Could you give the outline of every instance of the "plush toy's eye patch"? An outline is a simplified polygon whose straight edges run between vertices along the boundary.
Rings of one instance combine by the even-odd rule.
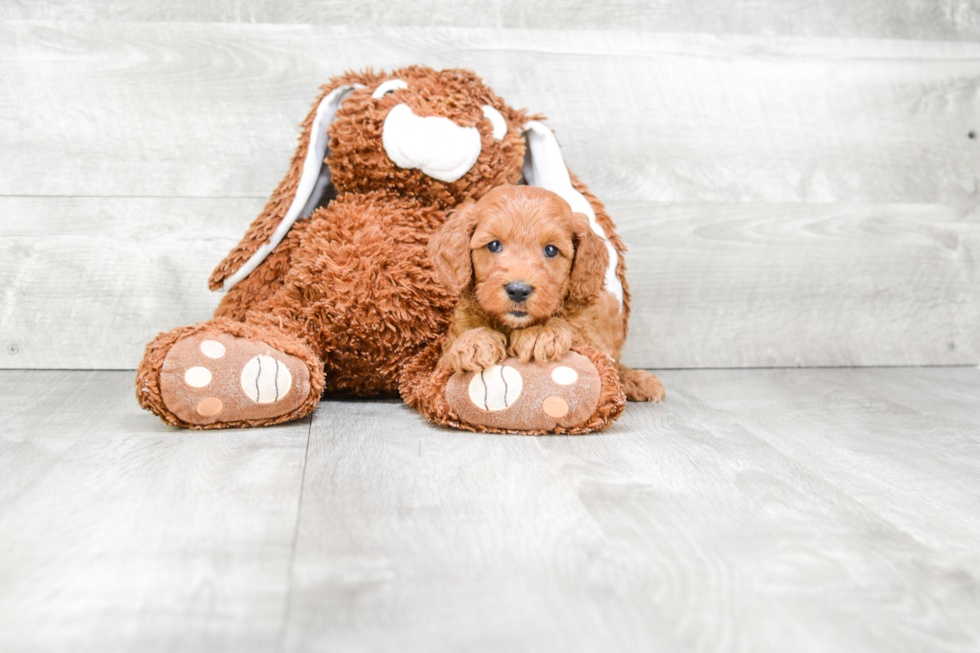
[[[483,106],[482,109],[484,116],[489,119],[493,127],[493,136],[500,141],[507,133],[507,124],[503,116],[495,108],[488,104]]]
[[[399,89],[407,89],[408,87],[407,83],[400,79],[393,79],[384,82],[378,86],[372,94],[372,98],[376,99],[380,98],[389,92]]]

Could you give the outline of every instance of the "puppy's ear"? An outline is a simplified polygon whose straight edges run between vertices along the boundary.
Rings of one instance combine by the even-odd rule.
[[[429,259],[434,269],[437,279],[451,296],[458,296],[473,285],[473,271],[470,248],[470,241],[477,225],[477,214],[475,202],[469,200],[454,210],[445,223],[431,239],[428,246]]]
[[[574,213],[571,225],[575,238],[575,254],[569,278],[568,296],[571,300],[586,303],[592,301],[605,285],[605,279],[609,258],[609,254],[604,239],[593,230],[587,216],[581,213]]]

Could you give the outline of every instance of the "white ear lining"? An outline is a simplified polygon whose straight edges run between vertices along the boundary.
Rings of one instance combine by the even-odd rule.
[[[603,239],[609,255],[609,260],[605,277],[605,289],[616,297],[622,311],[623,301],[623,287],[616,274],[618,266],[618,252],[609,240],[602,227],[597,222],[594,210],[586,198],[572,186],[569,172],[562,156],[560,148],[552,131],[541,122],[531,121],[524,125],[527,146],[523,168],[523,176],[528,185],[544,188],[557,194],[567,201],[573,211],[583,213],[588,217],[592,230]]]
[[[485,117],[491,122],[493,135],[495,139],[502,140],[507,132],[507,125],[506,121],[500,112],[492,106],[488,104],[482,106],[482,111]]]
[[[400,89],[407,89],[408,87],[407,83],[400,79],[392,79],[381,83],[372,94],[372,99],[378,99],[384,96],[388,92]]]
[[[258,267],[262,262],[280,243],[296,220],[301,216],[317,184],[328,148],[327,128],[334,118],[337,110],[344,99],[357,88],[365,88],[360,84],[339,86],[326,96],[318,106],[310,134],[310,141],[304,162],[301,176],[295,196],[285,216],[267,242],[262,244],[250,258],[236,272],[225,279],[222,290],[228,291]]]

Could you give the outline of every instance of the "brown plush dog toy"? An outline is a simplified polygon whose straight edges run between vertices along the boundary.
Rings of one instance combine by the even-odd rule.
[[[601,350],[581,350],[589,362],[561,392],[538,388],[534,380],[547,365],[505,361],[496,368],[504,382],[516,372],[527,376],[519,403],[546,392],[569,405],[567,415],[520,429],[527,421],[500,419],[515,403],[513,383],[501,409],[492,400],[472,415],[446,402],[469,373],[436,366],[458,299],[437,280],[427,252],[430,239],[455,209],[468,200],[478,200],[496,187],[524,182],[553,191],[594,222],[611,257],[603,291],[617,302],[624,336],[629,310],[620,243],[602,206],[566,168],[553,134],[538,120],[508,106],[470,71],[410,67],[388,73],[349,73],[327,84],[303,124],[303,133],[288,172],[239,245],[218,266],[210,280],[211,289],[227,291],[212,320],[160,334],[148,344],[135,381],[138,401],[169,424],[196,429],[268,425],[300,418],[314,409],[323,391],[356,396],[403,396],[436,422],[479,430],[517,430],[529,432],[584,432],[604,426],[622,410],[622,394],[615,366]],[[601,392],[589,391],[588,379],[598,380]],[[548,406],[551,413],[562,412],[553,400]],[[519,365],[536,365],[534,374]]]

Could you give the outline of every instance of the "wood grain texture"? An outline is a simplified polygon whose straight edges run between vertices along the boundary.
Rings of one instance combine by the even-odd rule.
[[[240,199],[99,198],[0,198],[0,346],[0,368],[136,369],[146,344],[159,332],[209,319],[221,296],[208,290],[207,278],[213,268],[238,241],[248,223],[261,210],[262,200]]]
[[[399,402],[323,402],[309,421],[267,429],[191,432],[168,428],[133,402],[131,372],[0,371],[0,535],[0,649],[16,653],[91,650],[267,651],[271,650],[416,651],[743,651],[966,652],[980,647],[980,561],[975,544],[980,534],[980,370],[948,368],[662,371],[668,395],[663,405],[631,404],[612,428],[594,436],[532,438],[471,434],[434,427]]]
[[[661,368],[790,366],[976,364],[980,356],[980,222],[941,205],[885,205],[721,203],[662,204],[614,202],[609,208],[629,249],[626,259],[634,309],[623,359],[630,365]]]
[[[40,22],[0,21],[0,139],[6,153],[0,171],[0,283],[0,368],[132,368],[155,332],[207,319],[219,299],[202,284],[213,266],[239,238],[281,176],[292,151],[298,123],[319,84],[348,68],[413,64],[474,67],[510,102],[547,113],[565,147],[568,163],[608,205],[631,251],[627,260],[636,302],[626,362],[639,367],[961,364],[980,361],[977,212],[980,162],[980,43],[663,34],[564,31],[264,24]]]
[[[980,5],[974,0],[939,2],[928,0],[795,0],[788,10],[787,3],[776,0],[734,0],[724,3],[723,9],[713,0],[539,0],[531,3],[519,0],[466,0],[450,3],[371,0],[353,3],[342,0],[305,0],[299,3],[282,0],[220,0],[203,3],[190,0],[174,0],[164,3],[117,0],[8,0],[0,6],[0,18],[101,21],[105,20],[258,23],[302,23],[401,26],[436,26],[551,29],[556,30],[632,30],[654,32],[744,33],[766,35],[933,39],[945,40],[972,39],[980,36]]]
[[[724,413],[776,449],[834,485],[918,541],[950,560],[957,560],[977,583],[980,579],[980,552],[975,545],[980,538],[980,445],[980,372],[972,368],[903,370],[860,369],[834,374],[818,371],[772,370],[761,378],[745,372],[711,373],[688,376],[681,372],[678,379],[688,392]],[[773,411],[772,406],[793,405],[795,410]]]
[[[968,364],[980,361],[980,267],[980,223],[939,205],[677,204],[611,202],[609,208],[629,249],[627,263],[634,304],[624,361],[629,365],[650,368],[944,364]],[[208,319],[221,296],[207,291],[205,279],[261,207],[261,199],[83,198],[0,198],[0,286],[0,368],[131,369],[140,361],[145,344],[160,331]]]
[[[569,613],[567,591],[576,586],[572,566],[585,561],[576,549],[579,531],[593,531],[588,519],[553,470],[548,469],[534,438],[474,438],[430,425],[409,408],[397,402],[323,402],[315,415],[298,540],[286,644],[287,651],[315,650],[328,645],[344,651],[387,650],[395,641],[403,651],[498,650],[534,650],[534,643],[562,651],[564,638],[549,642],[557,621],[587,620],[590,627],[604,630],[603,611],[588,605]]]
[[[0,531],[3,543],[0,558],[0,649],[7,651],[270,651],[277,645],[287,601],[289,568],[310,421],[270,429],[198,432],[171,429],[134,403],[132,372],[6,372],[0,373],[0,469]]]
[[[948,204],[965,211],[975,209],[980,140],[967,138],[980,116],[980,43],[592,32],[569,34],[561,31],[442,28],[389,28],[237,24],[40,22],[4,21],[0,26],[0,55],[6,63],[0,82],[0,141],[5,144],[5,164],[0,171],[0,195],[212,196],[266,197],[282,174],[295,144],[296,126],[322,82],[350,68],[391,68],[412,63],[473,68],[511,104],[545,113],[563,144],[569,165],[604,200],[697,201],[923,202]]]
[[[662,372],[669,396],[663,405],[630,404],[621,421],[599,436],[541,438],[473,435],[432,428],[399,403],[324,402],[314,416],[285,643],[289,651],[334,647],[348,651],[385,650],[396,644],[403,651],[663,650],[668,651],[966,651],[980,644],[979,562],[973,547],[980,524],[977,497],[978,440],[970,426],[980,418],[975,400],[980,374],[973,369],[932,370],[926,380],[914,369]],[[913,395],[932,387],[954,400],[908,406],[878,402],[887,394]]]

